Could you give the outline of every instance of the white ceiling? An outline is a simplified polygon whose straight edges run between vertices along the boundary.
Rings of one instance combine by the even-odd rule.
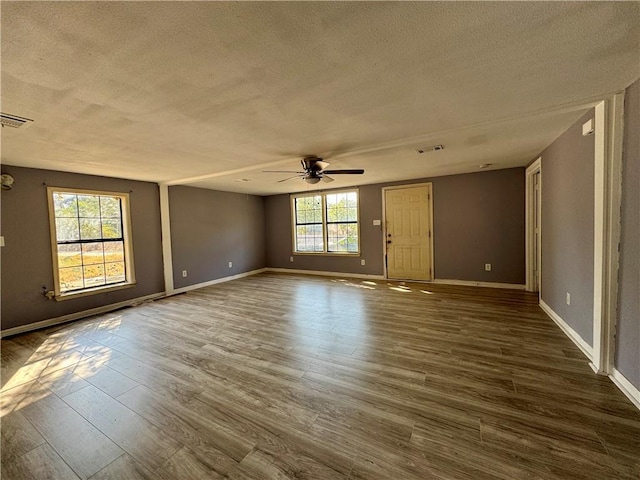
[[[337,176],[331,187],[477,171],[480,163],[493,163],[491,169],[525,165],[596,101],[640,78],[640,2],[440,2],[279,2],[2,2],[2,111],[35,120],[27,127],[2,129],[2,163],[259,194],[306,190],[307,186],[301,179],[277,184],[286,174],[260,174],[263,169],[297,170],[301,156],[312,154],[328,157],[332,168],[365,168],[364,176]],[[415,148],[442,143],[446,150],[418,155]]]

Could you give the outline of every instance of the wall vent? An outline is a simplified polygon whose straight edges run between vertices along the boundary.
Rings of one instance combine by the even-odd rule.
[[[9,127],[18,128],[28,123],[29,122],[33,122],[33,120],[26,118],[10,114],[0,113],[0,125]]]

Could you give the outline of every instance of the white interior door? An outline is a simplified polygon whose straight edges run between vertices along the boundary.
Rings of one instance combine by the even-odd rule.
[[[431,185],[385,189],[385,219],[386,225],[385,232],[387,271],[387,278],[413,280],[432,280],[431,235]]]

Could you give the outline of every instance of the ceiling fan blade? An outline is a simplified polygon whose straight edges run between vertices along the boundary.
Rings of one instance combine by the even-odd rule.
[[[320,171],[322,171],[327,168],[330,164],[329,162],[325,162],[325,161],[320,160],[314,163],[316,164],[314,165],[318,166]]]
[[[339,174],[364,174],[364,170],[362,169],[346,169],[342,170],[324,170],[323,173],[332,175]]]
[[[294,175],[296,176],[289,177],[278,181],[277,183],[281,183],[295,178],[299,178],[303,175]]]
[[[327,183],[335,181],[334,180],[334,179],[328,176],[324,175],[322,177],[322,181]]]
[[[303,174],[304,172],[293,171],[289,171],[271,170],[265,170],[267,171],[262,171],[262,173],[292,173]]]

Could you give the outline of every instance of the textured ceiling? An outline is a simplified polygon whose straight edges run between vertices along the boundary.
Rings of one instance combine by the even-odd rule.
[[[332,168],[366,168],[363,177],[336,177],[336,186],[477,171],[480,163],[492,163],[494,169],[525,164],[552,141],[598,99],[622,89],[640,76],[640,3],[599,2],[443,2],[279,2],[2,2],[2,111],[34,119],[28,127],[2,129],[2,162],[9,164],[263,194],[305,190],[304,181],[276,182],[287,175],[259,173],[264,169],[296,169],[303,154],[327,155]],[[418,155],[415,148],[444,143],[445,151]]]

